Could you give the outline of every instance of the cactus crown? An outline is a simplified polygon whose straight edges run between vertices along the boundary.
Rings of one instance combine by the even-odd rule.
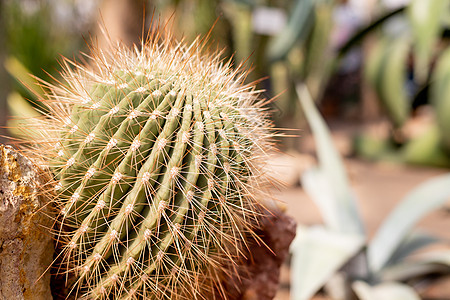
[[[155,33],[132,52],[119,45],[108,52],[92,49],[91,68],[64,59],[64,84],[48,85],[51,91],[46,100],[51,112],[36,123],[34,130],[37,134],[36,147],[55,179],[53,195],[59,214],[55,231],[64,246],[61,255],[68,270],[77,276],[72,291],[79,296],[91,299],[164,299],[215,298],[213,290],[220,291],[220,283],[226,274],[232,274],[233,266],[242,256],[246,235],[253,233],[260,213],[256,199],[266,179],[259,164],[270,144],[270,124],[253,84],[243,85],[247,72],[231,69],[230,63],[221,61],[218,53],[205,54],[204,45],[199,39],[188,46]]]

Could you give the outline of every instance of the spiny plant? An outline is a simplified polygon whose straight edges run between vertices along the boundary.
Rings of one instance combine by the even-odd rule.
[[[262,167],[266,152],[271,146],[271,124],[268,120],[265,104],[254,84],[243,84],[248,72],[241,66],[232,70],[231,63],[220,59],[220,51],[208,54],[205,40],[198,39],[189,45],[174,40],[169,33],[162,34],[156,30],[132,51],[118,44],[107,51],[92,47],[87,66],[63,58],[62,80],[52,84],[44,83],[50,91],[43,100],[51,112],[26,129],[35,137],[31,151],[53,176],[51,196],[59,213],[53,229],[61,246],[59,273],[73,274],[75,283],[70,286],[71,294],[84,299],[209,299],[226,297],[222,282],[237,273],[237,265],[244,257],[247,236],[253,236],[263,209],[257,197],[263,196],[267,179]]]

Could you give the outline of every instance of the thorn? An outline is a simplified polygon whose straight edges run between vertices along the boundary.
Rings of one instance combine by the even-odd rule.
[[[138,88],[134,91],[137,93],[141,93],[141,94],[146,92],[147,90],[147,88],[143,86]]]
[[[118,172],[114,173],[114,174],[111,179],[111,183],[114,184],[116,184],[122,179],[123,175],[122,173]]]
[[[133,204],[129,204],[125,209],[125,215],[129,216],[128,215],[133,211]]]
[[[72,203],[74,203],[79,199],[80,195],[80,194],[76,192],[71,196],[70,201]]]
[[[152,175],[148,172],[145,172],[142,177],[142,182],[147,183],[148,183],[151,176]]]
[[[113,138],[111,138],[106,147],[107,150],[110,150],[117,145],[118,142],[117,139]]]
[[[75,125],[70,129],[69,133],[71,134],[75,133],[78,129],[78,127],[79,126]]]
[[[156,97],[160,97],[162,94],[163,93],[159,90],[156,90],[152,92],[152,96]]]
[[[96,204],[95,208],[98,212],[99,211],[104,208],[106,204],[105,201],[101,200],[98,200],[100,201]]]
[[[146,229],[144,232],[144,239],[147,241],[151,238],[152,234],[151,230],[150,229]]]
[[[108,113],[109,115],[113,115],[117,113],[119,111],[119,107],[117,106],[113,107]]]
[[[86,137],[84,142],[87,144],[93,141],[95,137],[95,134],[96,133],[92,132]]]
[[[66,163],[65,167],[68,168],[72,166],[75,162],[75,158],[73,157],[71,157]]]
[[[139,116],[140,114],[140,112],[136,110],[132,110],[130,114],[128,115],[128,119],[132,120],[133,119]]]
[[[85,179],[89,179],[95,174],[96,170],[94,167],[90,167],[92,168],[89,168],[85,175]]]

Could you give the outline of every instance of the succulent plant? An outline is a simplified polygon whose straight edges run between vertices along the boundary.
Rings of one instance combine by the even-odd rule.
[[[245,257],[246,237],[253,235],[262,210],[257,198],[263,194],[267,178],[262,167],[265,153],[271,146],[271,124],[254,84],[243,84],[247,73],[241,66],[234,71],[230,62],[221,61],[220,53],[206,54],[204,41],[198,40],[189,45],[155,33],[133,51],[119,45],[107,51],[93,48],[89,67],[64,59],[63,82],[47,84],[50,91],[44,100],[52,111],[31,127],[35,137],[33,152],[52,174],[53,198],[59,213],[54,230],[62,247],[60,255],[64,266],[60,270],[74,274],[76,281],[71,287],[71,293],[78,297],[92,299],[211,299],[224,296],[222,282],[235,274],[236,264]]]

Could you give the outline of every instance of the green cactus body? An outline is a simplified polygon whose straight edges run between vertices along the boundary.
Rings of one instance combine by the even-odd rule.
[[[55,202],[59,208],[58,239],[64,242],[62,254],[69,270],[76,275],[77,280],[71,289],[79,296],[91,299],[186,299],[216,297],[225,274],[233,274],[227,267],[241,260],[246,235],[253,233],[261,210],[256,199],[266,179],[258,162],[269,147],[270,127],[253,85],[241,85],[247,73],[233,70],[214,55],[202,54],[200,42],[195,42],[189,47],[167,41],[157,45],[154,37],[134,53],[121,47],[93,58],[96,72],[76,64],[74,69],[66,68],[64,75],[67,85],[61,86],[51,85],[52,93],[48,102],[52,109],[49,119],[40,124],[41,140],[36,142],[55,179]]]

